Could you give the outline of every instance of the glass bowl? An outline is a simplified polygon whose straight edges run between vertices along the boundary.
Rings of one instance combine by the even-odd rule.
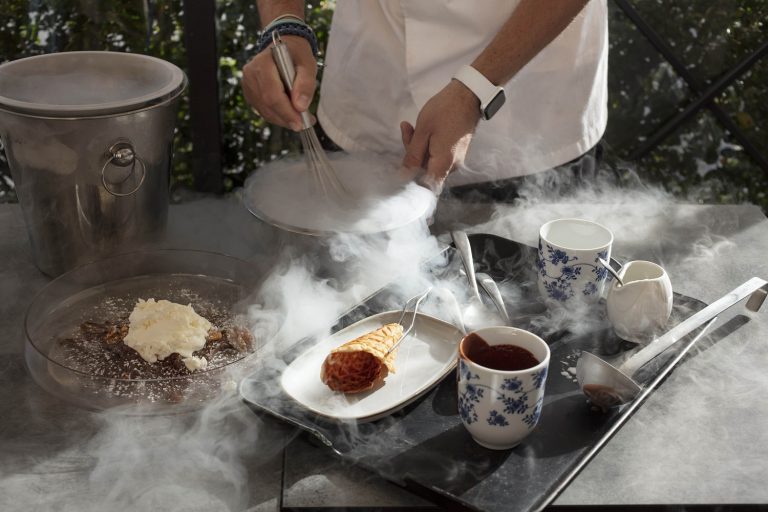
[[[248,298],[257,288],[263,273],[257,265],[221,254],[186,250],[154,250],[123,254],[79,267],[52,281],[34,298],[27,311],[24,322],[26,365],[35,381],[52,394],[75,405],[96,410],[131,404],[140,406],[131,410],[138,413],[180,412],[198,407],[218,395],[223,386],[232,386],[234,377],[252,361],[262,340],[255,340],[251,350],[217,359],[213,358],[206,369],[184,374],[145,378],[138,372],[125,372],[116,377],[110,362],[99,361],[99,357],[110,358],[107,352],[78,359],[66,351],[66,343],[75,343],[73,336],[82,331],[84,323],[110,321],[126,318],[139,298],[165,299],[184,304],[191,303],[196,311],[216,311],[219,318],[226,318],[234,325],[248,329],[247,314]],[[77,348],[78,354],[84,351],[82,344]]]

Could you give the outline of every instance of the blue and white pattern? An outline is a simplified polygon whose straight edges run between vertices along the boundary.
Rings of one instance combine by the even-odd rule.
[[[565,301],[574,295],[571,284],[565,281],[557,280],[556,281],[546,282],[544,284],[547,296],[560,302],[564,302]]]
[[[459,359],[459,364],[460,378],[466,380],[479,380],[479,375],[472,373],[469,366],[465,363],[463,359]]]
[[[464,396],[460,396],[458,403],[458,409],[460,416],[465,423],[469,425],[479,420],[475,409],[475,405],[472,400]]]
[[[509,396],[505,395],[499,395],[499,399],[504,403],[504,411],[508,414],[524,414],[528,408],[528,396],[526,392],[521,394]]]
[[[495,410],[491,410],[488,418],[487,419],[487,423],[492,426],[508,426],[509,423],[505,416],[501,414]]]
[[[547,297],[562,303],[578,294],[587,297],[593,297],[598,295],[601,286],[609,277],[608,271],[599,262],[599,258],[608,259],[608,250],[598,252],[593,262],[579,261],[579,256],[569,255],[565,250],[543,243],[540,238],[536,260],[536,270],[542,278],[543,290]]]
[[[530,412],[523,417],[523,422],[531,429],[536,425],[541,415],[543,404],[543,395],[537,402],[534,406]]]
[[[496,427],[508,426],[515,415],[519,418],[530,428],[536,425],[541,412],[543,400],[543,391],[547,374],[547,367],[543,368],[534,373],[527,386],[533,386],[524,390],[524,383],[520,378],[514,377],[504,378],[498,390],[480,382],[480,375],[473,373],[463,359],[459,359],[459,385],[458,408],[459,415],[465,424],[470,425],[479,421],[477,407],[484,398],[490,397],[493,403],[499,403],[498,408],[491,408],[484,420],[489,426]],[[531,404],[529,399],[530,393],[540,397],[535,404]]]
[[[459,413],[463,421],[467,424],[471,424],[478,421],[478,416],[475,410],[475,406],[484,396],[485,389],[478,384],[468,383],[472,380],[480,380],[479,375],[472,373],[469,367],[464,361],[460,359],[459,363],[460,381],[467,381],[465,389],[458,397],[458,407]]]
[[[502,383],[501,388],[504,390],[512,391],[516,391],[520,389],[522,385],[522,383],[519,379],[515,377],[505,378]]]
[[[565,265],[570,262],[578,259],[576,256],[569,257],[565,251],[559,249],[555,249],[551,246],[547,244],[548,258],[547,258],[554,266],[561,262]]]
[[[534,385],[536,389],[542,389],[545,383],[547,374],[547,367],[545,367],[540,370],[534,373],[533,378]]]

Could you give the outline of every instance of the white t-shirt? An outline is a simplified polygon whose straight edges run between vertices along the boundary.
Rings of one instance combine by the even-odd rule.
[[[404,120],[415,123],[420,108],[447,84],[459,68],[472,62],[490,42],[518,5],[518,0],[338,0],[330,33],[318,112],[319,121],[330,138],[346,151],[403,152],[399,124]],[[597,143],[604,132],[607,120],[607,0],[591,0],[573,22],[513,78],[505,87],[507,102],[491,120],[479,122],[463,168],[451,174],[448,184],[453,185],[507,178],[543,171],[578,157]]]

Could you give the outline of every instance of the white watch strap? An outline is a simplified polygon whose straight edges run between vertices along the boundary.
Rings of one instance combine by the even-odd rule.
[[[464,65],[453,77],[461,82],[473,92],[480,101],[482,110],[495,97],[502,88],[493,84],[485,76],[470,65]]]

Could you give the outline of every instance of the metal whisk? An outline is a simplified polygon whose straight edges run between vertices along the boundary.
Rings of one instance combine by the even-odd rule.
[[[340,180],[325,153],[312,126],[311,119],[308,111],[301,112],[302,128],[300,135],[305,157],[308,167],[314,178],[318,188],[325,196],[332,196],[338,199],[345,199],[351,196],[348,191]],[[296,74],[294,65],[289,53],[287,46],[282,40],[277,31],[273,31],[272,36],[273,44],[271,48],[272,55],[280,74],[282,80],[289,94],[292,90]]]

